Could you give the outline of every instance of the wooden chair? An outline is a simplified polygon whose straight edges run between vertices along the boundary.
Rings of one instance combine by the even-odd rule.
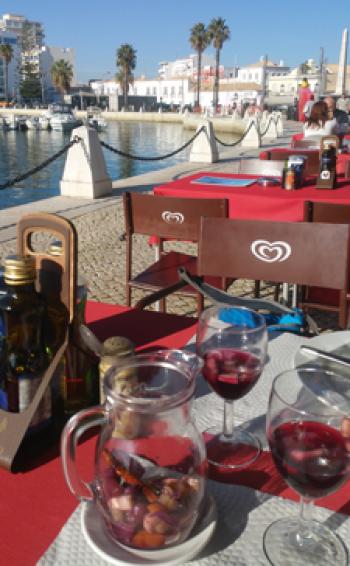
[[[349,315],[349,304],[350,298],[348,289],[344,289],[339,292],[333,292],[327,289],[323,289],[303,287],[302,292],[301,304],[307,308],[316,308],[321,310],[339,312],[339,326],[342,328],[347,328]],[[345,204],[321,202],[305,201],[304,206],[304,220],[308,222],[328,223],[337,224],[346,224],[350,225],[350,205]]]
[[[257,175],[282,177],[284,162],[276,160],[245,159],[241,159],[239,163],[238,172],[248,174]]]
[[[274,222],[250,220],[235,220],[219,218],[203,218],[201,222],[197,266],[199,275],[243,278],[248,279],[263,279],[277,282],[282,280],[291,284],[324,287],[348,293],[350,266],[350,225],[303,222]],[[138,306],[142,308],[157,299],[153,296]],[[163,296],[168,291],[163,290]]]
[[[313,150],[291,149],[289,150],[283,150],[279,151],[277,150],[271,151],[267,151],[267,159],[277,161],[286,161],[290,155],[303,155],[307,157],[305,167],[305,171],[306,175],[316,175],[319,173],[320,163],[320,156],[318,150],[312,151]]]
[[[197,273],[197,257],[173,251],[165,253],[163,249],[163,240],[168,239],[198,242],[200,220],[202,216],[219,217],[228,217],[228,204],[226,199],[211,199],[179,198],[136,193],[124,193],[123,198],[126,229],[126,304],[130,307],[132,288],[154,291],[173,284],[175,293],[178,280],[177,273],[178,267],[183,265],[193,274]],[[154,235],[160,238],[160,258],[142,272],[133,277],[132,272],[133,248],[133,234]],[[197,298],[197,309],[199,314],[203,307],[203,297],[189,286],[181,290],[181,294]],[[211,279],[211,284],[222,289],[227,288],[227,281],[220,277]],[[160,300],[160,310],[165,312],[165,300]]]

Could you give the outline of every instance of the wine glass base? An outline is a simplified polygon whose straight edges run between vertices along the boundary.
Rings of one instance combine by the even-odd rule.
[[[342,540],[333,532],[322,524],[316,521],[307,522],[308,528],[307,536],[301,536],[300,531],[300,522],[298,518],[284,518],[273,523],[265,530],[263,543],[265,554],[271,564],[277,566],[283,564],[287,566],[320,566],[320,564],[327,564],[341,566],[346,566],[348,563],[348,552]]]
[[[245,431],[235,431],[233,436],[226,436],[216,428],[209,428],[204,433],[204,439],[206,443],[207,458],[209,463],[215,466],[225,469],[238,470],[246,467],[250,465],[257,459],[261,452],[261,448],[259,440],[253,435]]]

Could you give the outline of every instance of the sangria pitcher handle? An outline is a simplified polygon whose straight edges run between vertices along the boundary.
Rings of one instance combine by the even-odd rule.
[[[82,480],[78,472],[76,462],[76,447],[82,434],[93,427],[104,425],[107,419],[106,411],[103,406],[99,405],[83,410],[72,416],[66,424],[62,433],[61,442],[61,453],[63,470],[66,482],[72,494],[82,501],[90,501],[94,500],[94,494],[90,484]]]

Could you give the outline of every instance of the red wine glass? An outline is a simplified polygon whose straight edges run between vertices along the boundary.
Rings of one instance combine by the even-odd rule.
[[[323,369],[305,367],[287,371],[280,374],[274,380],[270,396],[267,417],[267,437],[276,468],[288,484],[301,496],[299,517],[281,519],[271,524],[264,533],[264,550],[272,565],[288,564],[308,566],[324,564],[333,564],[339,566],[348,564],[347,552],[341,539],[326,526],[312,519],[312,509],[314,500],[336,491],[348,478],[350,458],[350,419],[345,415],[350,413],[350,401],[342,396],[342,389],[345,379]]]
[[[196,342],[198,355],[202,357],[204,362],[202,373],[209,385],[218,395],[224,399],[224,420],[222,428],[212,427],[205,431],[208,462],[221,468],[234,469],[240,469],[249,465],[258,457],[261,450],[259,440],[253,435],[246,431],[239,431],[234,429],[233,413],[233,401],[245,396],[252,388],[260,376],[265,363],[267,348],[267,331],[264,317],[250,309],[239,307],[230,307],[219,305],[205,310],[200,317],[198,325]]]

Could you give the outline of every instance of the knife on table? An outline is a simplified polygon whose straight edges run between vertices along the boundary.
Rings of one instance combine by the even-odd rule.
[[[321,350],[308,346],[304,345],[300,347],[300,352],[307,354],[312,354],[312,355],[331,362],[334,362],[350,367],[350,358],[345,357],[334,353]]]

